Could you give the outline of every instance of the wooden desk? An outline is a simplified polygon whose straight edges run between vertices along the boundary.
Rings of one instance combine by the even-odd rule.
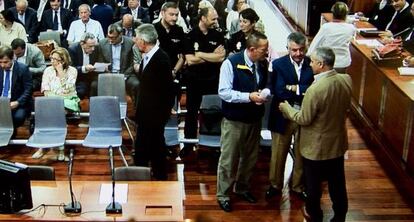
[[[45,213],[39,210],[23,215],[14,214],[8,215],[0,215],[0,220],[15,221],[31,220],[36,221],[128,221],[128,219],[133,218],[137,221],[183,221],[183,206],[182,183],[174,181],[157,182],[159,181],[131,182],[116,182],[119,183],[128,183],[128,202],[122,205],[123,213],[119,216],[106,216],[105,211],[107,204],[99,204],[100,185],[112,183],[109,181],[105,182],[99,181],[74,181],[73,186],[74,194],[82,204],[82,214],[76,216],[70,217],[63,214],[63,208],[55,207],[47,207]],[[66,204],[70,202],[69,188],[68,181],[34,181],[32,185],[33,206],[35,207],[41,204],[55,205]]]
[[[377,146],[373,149],[377,155],[379,162],[382,164],[396,184],[403,188],[402,193],[407,196],[408,195],[414,198],[414,182],[413,178],[414,166],[414,126],[413,122],[414,116],[414,77],[406,76],[400,76],[397,69],[400,64],[394,67],[390,67],[378,66],[371,58],[371,49],[364,45],[360,45],[353,41],[350,47],[352,62],[351,66],[347,70],[351,76],[353,81],[353,110],[355,115],[361,119],[363,123],[371,141]],[[363,28],[374,27],[366,22],[356,22],[357,28]],[[329,21],[333,19],[330,13],[322,14],[322,19]],[[364,38],[357,35],[357,39]]]

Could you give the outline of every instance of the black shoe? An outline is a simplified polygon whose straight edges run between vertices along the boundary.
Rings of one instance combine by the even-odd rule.
[[[221,209],[225,211],[226,212],[231,212],[232,210],[231,203],[230,205],[230,200],[219,200],[217,201]]]
[[[307,197],[307,196],[306,192],[302,191],[303,192],[290,191],[302,200],[305,201],[306,201]]]
[[[250,203],[257,203],[257,199],[249,192],[243,192],[245,193],[236,194],[239,196],[243,199]]]
[[[275,196],[278,195],[280,195],[282,193],[281,190],[276,188],[272,186],[271,185],[267,191],[266,190],[265,196],[266,200],[270,199]]]
[[[192,152],[193,152],[193,146],[185,146],[180,150],[179,155],[181,159],[187,156]]]

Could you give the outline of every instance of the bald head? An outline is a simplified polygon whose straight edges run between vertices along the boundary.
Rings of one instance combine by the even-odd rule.
[[[130,14],[125,14],[122,18],[122,27],[127,29],[132,28],[133,24],[133,16]]]
[[[22,15],[22,13],[23,15],[28,6],[28,4],[27,0],[17,0],[16,3],[16,11],[20,14]]]

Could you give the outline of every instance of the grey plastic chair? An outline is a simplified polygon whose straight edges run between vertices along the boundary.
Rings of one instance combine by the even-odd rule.
[[[65,140],[67,133],[65,114],[64,105],[64,101],[62,97],[35,97],[35,127],[33,135],[31,136],[26,144],[26,146],[38,148],[49,148],[62,146],[65,144]]]
[[[13,125],[11,111],[9,102],[9,98],[4,97],[0,97],[0,147],[7,146],[10,140],[14,130]]]
[[[60,33],[56,31],[43,31],[45,32],[40,32],[39,35],[39,41],[48,40],[54,40],[60,47],[61,45]]]
[[[268,130],[268,122],[271,105],[272,98],[271,100],[271,98],[264,104],[265,106],[265,111],[264,115],[262,119],[262,125],[261,130]],[[261,137],[260,142],[260,146],[266,148],[270,148],[271,146],[272,140],[270,139],[265,139]]]
[[[55,171],[53,167],[48,166],[44,166],[32,165],[33,166],[28,166],[30,178],[32,180],[55,180]]]
[[[205,95],[202,97],[202,101],[200,107],[200,109],[208,109],[213,107],[221,109],[222,105],[222,101],[219,95],[215,94],[213,95]],[[200,134],[198,138],[199,138],[199,140],[198,144],[204,146],[216,148],[220,148],[221,147],[220,140],[220,135],[210,135]]]
[[[122,130],[120,117],[120,110],[118,97],[112,96],[98,96],[90,98],[90,109],[89,126],[89,130],[87,135],[82,144],[82,145],[86,147],[97,148],[107,148],[118,147],[124,163],[127,167],[128,165],[124,156],[121,148],[122,144]]]
[[[147,181],[151,180],[151,171],[149,167],[133,166],[129,166],[131,167],[119,167],[115,168],[115,180],[120,181]]]
[[[123,74],[100,74],[98,77],[98,96],[115,96],[119,98],[120,113],[120,117],[125,125],[126,128],[131,139],[133,144],[135,143],[135,140],[129,125],[132,121],[127,118],[127,112],[126,91],[125,82]]]

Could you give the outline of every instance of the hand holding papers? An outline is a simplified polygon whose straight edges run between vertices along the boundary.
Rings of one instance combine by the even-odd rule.
[[[100,63],[98,62],[94,64],[95,70],[97,72],[106,72],[108,70],[108,66],[112,63]]]

